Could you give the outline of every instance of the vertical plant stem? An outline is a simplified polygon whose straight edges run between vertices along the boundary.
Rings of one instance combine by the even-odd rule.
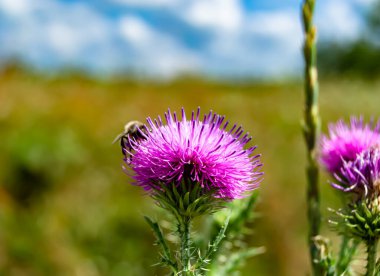
[[[320,205],[318,181],[319,179],[319,171],[316,156],[316,143],[320,129],[320,123],[318,105],[318,86],[316,62],[316,29],[313,23],[313,19],[315,0],[304,0],[302,8],[303,23],[305,36],[304,46],[303,50],[305,63],[305,105],[303,127],[304,136],[307,148],[307,212],[309,227],[308,239],[313,275],[321,275],[318,264],[313,261],[318,258],[319,254],[317,246],[313,243],[314,237],[318,236],[320,227]]]
[[[369,276],[374,276],[375,274],[376,261],[376,257],[377,249],[378,239],[374,239],[376,240],[371,240],[366,243],[367,249],[367,257],[366,274],[364,275]]]
[[[180,255],[182,270],[182,275],[185,276],[192,275],[191,272],[191,243],[190,236],[191,218],[187,217],[182,217],[181,221],[179,223],[179,232],[181,241],[180,242]]]

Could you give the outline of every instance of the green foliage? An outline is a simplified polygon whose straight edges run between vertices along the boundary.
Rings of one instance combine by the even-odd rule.
[[[257,200],[258,193],[255,193],[245,200],[236,200],[228,204],[227,208],[221,209],[223,200],[213,198],[213,192],[210,191],[205,194],[202,190],[199,183],[187,183],[183,182],[179,185],[159,185],[151,194],[153,198],[159,206],[168,211],[175,218],[176,224],[176,234],[180,243],[179,248],[174,251],[180,253],[174,257],[157,222],[152,221],[149,217],[144,217],[155,233],[157,244],[161,245],[162,257],[159,264],[165,267],[169,267],[174,275],[228,275],[235,274],[247,258],[263,253],[263,248],[246,248],[242,239],[245,232],[247,223],[251,222],[254,212],[253,208]],[[190,234],[190,229],[193,218],[204,214],[209,215],[217,211],[220,211],[214,215],[214,220],[212,224],[210,239],[207,244],[206,248],[202,248],[202,243],[194,243],[193,239]],[[205,236],[204,228],[203,231],[195,234]],[[227,260],[222,262],[218,261],[221,257]],[[239,246],[230,246],[233,244],[239,244]]]
[[[153,220],[146,216],[144,216],[145,219],[152,229],[155,234],[157,241],[157,245],[158,243],[161,247],[162,251],[162,258],[160,262],[160,265],[170,268],[174,274],[178,273],[178,267],[177,263],[174,259],[170,250],[167,244],[163,234],[157,222],[153,221]]]
[[[319,268],[320,274],[320,275],[333,276],[334,274],[334,261],[332,255],[331,249],[331,245],[329,240],[321,236],[316,236],[313,238],[313,242],[317,250],[315,251],[318,253],[312,261]]]
[[[360,242],[358,239],[351,238],[347,235],[345,233],[342,237],[342,241],[341,242],[339,255],[335,266],[335,275],[354,275],[354,272],[352,270],[351,264],[356,253]]]
[[[336,270],[343,273],[349,270],[350,263],[352,260],[360,240],[366,245],[367,251],[367,256],[366,275],[371,276],[375,275],[376,267],[376,260],[377,246],[380,235],[380,209],[379,198],[377,194],[371,194],[347,205],[347,206],[338,211],[335,211],[336,217],[331,223],[335,226],[336,230],[343,236],[343,242]],[[348,244],[350,237],[352,240],[352,245]]]
[[[146,220],[154,232],[157,240],[157,244],[160,245],[162,252],[162,257],[159,263],[161,266],[170,268],[174,276],[175,275],[192,276],[201,275],[205,275],[209,272],[208,267],[209,263],[213,261],[215,254],[219,249],[219,245],[224,238],[229,221],[228,217],[215,238],[209,242],[204,254],[202,253],[200,248],[194,248],[194,244],[190,235],[190,229],[192,221],[192,218],[187,216],[179,215],[178,219],[175,215],[177,225],[177,229],[176,233],[180,242],[180,246],[174,251],[178,253],[174,257],[157,222],[155,222],[149,218],[145,217]]]
[[[212,239],[217,240],[220,235],[221,231],[223,231],[225,238],[219,241],[219,248],[213,252],[214,258],[209,264],[210,275],[228,275],[237,274],[242,265],[251,257],[264,253],[265,249],[262,247],[248,247],[244,240],[248,234],[252,234],[253,226],[252,222],[259,215],[254,211],[258,198],[258,193],[254,192],[250,197],[241,200],[237,200],[229,204],[227,208],[215,214],[212,222],[211,233]],[[228,229],[225,229],[224,221],[229,221]]]
[[[195,267],[201,271],[207,271],[207,267],[215,260],[215,257],[220,249],[219,248],[221,244],[221,243],[225,237],[226,230],[227,230],[230,218],[228,216],[225,220],[224,224],[220,227],[220,229],[218,233],[209,244],[205,253],[203,257],[201,253],[199,253],[199,258],[195,266]]]
[[[368,23],[370,32],[373,37],[374,35],[374,39],[376,39],[380,40],[380,18],[379,13],[380,15],[380,1],[378,0],[372,4],[373,6],[370,10],[368,16]]]
[[[376,79],[380,74],[380,63],[378,62],[380,59],[380,47],[377,46],[365,40],[360,40],[348,45],[343,45],[331,43],[321,44],[319,51],[320,60],[319,61],[320,72],[324,75],[359,75],[368,79]]]
[[[313,241],[319,253],[313,261],[320,269],[320,275],[331,276],[352,275],[356,275],[352,268],[352,262],[354,257],[357,252],[357,248],[360,241],[356,239],[351,238],[346,235],[341,235],[341,242],[339,254],[338,256],[335,255],[332,249],[331,241],[328,239],[321,236],[316,236]]]
[[[211,190],[205,193],[204,190],[198,182],[185,183],[183,180],[178,186],[173,183],[172,185],[167,185],[163,184],[158,186],[152,193],[152,197],[159,206],[167,210],[179,221],[183,220],[183,218],[190,219],[205,214],[210,214],[223,208],[225,201],[214,197],[214,192]]]

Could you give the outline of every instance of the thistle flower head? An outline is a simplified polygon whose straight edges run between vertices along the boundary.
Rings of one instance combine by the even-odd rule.
[[[129,142],[133,150],[126,154],[132,156],[131,160],[126,159],[126,163],[134,172],[133,177],[138,185],[149,191],[154,192],[161,189],[162,185],[166,186],[175,185],[179,190],[182,185],[199,185],[204,193],[212,192],[215,198],[230,200],[246,196],[248,192],[258,187],[259,182],[263,173],[258,170],[262,165],[260,161],[260,155],[251,156],[256,146],[244,150],[244,146],[252,139],[248,134],[243,135],[243,129],[235,125],[227,132],[228,122],[224,122],[224,117],[211,112],[200,119],[200,108],[196,113],[192,112],[191,119],[187,120],[183,108],[181,119],[177,118],[176,112],[172,114],[169,109],[165,115],[166,125],[159,116],[156,120],[147,119],[148,124],[146,133],[141,132],[145,139],[134,140],[132,137]]]
[[[370,194],[377,193],[379,192],[380,184],[380,150],[377,148],[371,148],[357,155],[357,158],[353,161],[344,161],[339,175],[335,173],[335,177],[338,183],[331,184],[336,188],[343,191],[348,192],[354,192],[358,193],[361,197],[366,197]]]
[[[341,120],[334,124],[329,124],[329,136],[323,136],[320,145],[320,160],[323,166],[332,174],[339,174],[342,166],[344,162],[354,161],[361,152],[379,144],[380,144],[380,121],[373,127],[373,123],[365,124],[362,117],[358,118],[352,117],[349,125],[345,123]]]

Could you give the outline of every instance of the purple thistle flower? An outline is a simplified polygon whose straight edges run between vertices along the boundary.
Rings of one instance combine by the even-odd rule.
[[[380,121],[374,127],[374,123],[365,124],[362,117],[358,118],[352,117],[349,125],[346,124],[341,120],[334,124],[329,124],[329,137],[325,136],[322,137],[320,145],[320,160],[323,166],[332,174],[339,174],[342,166],[344,162],[354,161],[359,153],[380,144]]]
[[[367,196],[369,193],[378,192],[380,181],[380,150],[377,148],[372,148],[357,155],[357,158],[353,161],[344,162],[339,175],[337,174],[334,175],[339,184],[333,183],[332,182],[332,186],[336,188],[345,192],[356,192],[362,195]]]
[[[126,153],[132,155],[130,162],[125,162],[135,171],[133,176],[137,185],[142,186],[145,190],[150,191],[159,189],[159,185],[167,185],[174,184],[178,186],[183,181],[199,184],[205,192],[214,191],[214,197],[230,200],[246,196],[248,192],[258,187],[262,174],[259,169],[262,165],[260,161],[260,155],[251,156],[256,146],[244,150],[244,146],[252,139],[247,134],[243,135],[243,129],[235,125],[227,132],[228,121],[223,124],[225,118],[211,112],[200,121],[200,111],[198,107],[197,114],[192,113],[190,122],[186,120],[184,109],[182,109],[182,117],[180,121],[175,112],[171,114],[170,110],[165,114],[166,126],[160,118],[154,120],[147,118],[149,132],[141,133],[145,139],[135,140],[130,138],[130,143],[133,151]]]

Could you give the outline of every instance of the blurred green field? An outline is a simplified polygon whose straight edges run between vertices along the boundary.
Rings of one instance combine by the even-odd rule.
[[[59,77],[44,77],[17,70],[7,70],[0,75],[0,275],[162,275],[162,270],[152,265],[157,262],[157,248],[153,247],[153,234],[143,219],[143,213],[157,218],[158,211],[151,199],[145,196],[140,188],[130,185],[130,179],[122,172],[122,158],[119,146],[110,144],[127,121],[136,119],[142,121],[148,116],[162,115],[168,109],[179,111],[182,106],[189,112],[200,106],[204,113],[211,109],[226,116],[233,123],[241,123],[254,137],[253,142],[263,156],[265,178],[260,189],[259,218],[254,224],[254,231],[247,241],[254,246],[266,246],[266,254],[251,259],[242,270],[242,275],[305,275],[308,270],[305,209],[305,152],[300,125],[303,109],[303,85],[299,82],[285,84],[223,83],[193,79],[185,79],[167,83],[160,83],[122,79],[110,81],[93,80],[79,75],[66,75]],[[352,114],[363,114],[366,118],[379,116],[380,81],[344,80],[331,79],[321,81],[320,98],[323,127],[326,131],[326,122],[348,117]],[[326,182],[327,176],[322,174],[321,179],[324,220],[328,217],[326,206],[339,207],[339,199]],[[335,239],[325,222],[323,232]]]

